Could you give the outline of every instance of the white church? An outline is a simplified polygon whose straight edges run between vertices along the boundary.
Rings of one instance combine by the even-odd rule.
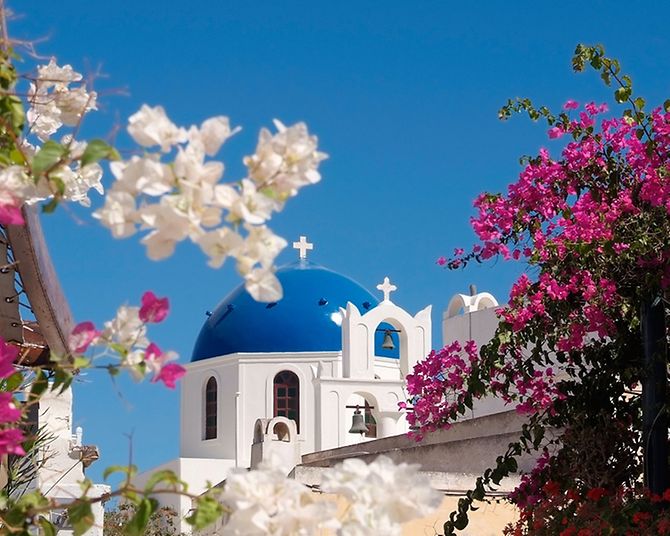
[[[277,303],[258,303],[241,286],[231,292],[209,315],[197,339],[187,373],[181,382],[180,423],[180,457],[137,476],[139,485],[158,469],[171,469],[188,484],[191,493],[201,493],[209,486],[223,482],[232,469],[253,467],[269,456],[281,461],[288,475],[300,462],[302,456],[383,438],[405,435],[410,428],[397,403],[407,399],[403,381],[416,362],[426,357],[432,348],[431,305],[412,315],[391,300],[395,287],[387,277],[377,286],[379,298],[351,279],[307,260],[307,252],[314,247],[303,237],[293,245],[298,251],[299,260],[276,271],[285,295]],[[475,310],[485,313],[485,338],[496,324],[494,309],[498,304],[492,295],[484,293],[470,296],[456,295],[444,314],[443,333],[444,342],[472,334],[472,328],[464,323]],[[161,498],[163,505],[172,507],[183,516],[192,508],[189,499],[172,495]],[[184,522],[180,530],[189,531]]]

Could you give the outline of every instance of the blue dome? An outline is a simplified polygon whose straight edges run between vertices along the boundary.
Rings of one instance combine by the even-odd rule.
[[[341,351],[341,322],[340,307],[345,307],[349,300],[363,313],[380,303],[371,293],[351,279],[308,261],[300,261],[277,270],[276,274],[283,288],[284,296],[281,301],[270,304],[257,302],[247,293],[242,284],[224,299],[206,321],[200,332],[193,351],[192,361],[240,352],[296,352]],[[377,333],[376,346],[381,350],[382,333]],[[377,355],[397,357],[382,350]]]

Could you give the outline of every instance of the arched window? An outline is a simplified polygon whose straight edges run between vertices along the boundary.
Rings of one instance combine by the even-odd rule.
[[[296,374],[290,371],[282,371],[274,377],[274,416],[282,416],[295,421],[298,434],[300,430],[299,395],[299,380]]]
[[[210,377],[207,382],[205,392],[205,440],[217,438],[217,382],[214,377]]]

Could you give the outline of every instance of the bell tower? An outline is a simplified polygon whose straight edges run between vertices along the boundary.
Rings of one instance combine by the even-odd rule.
[[[399,340],[399,363],[401,377],[405,377],[412,369],[416,362],[426,357],[431,349],[432,326],[431,321],[431,305],[413,316],[391,301],[390,294],[398,288],[390,282],[389,278],[385,277],[383,282],[376,287],[383,293],[383,300],[375,307],[362,315],[357,307],[350,302],[342,310],[342,365],[343,377],[359,379],[375,379],[375,361],[381,357],[375,354],[375,333],[379,330],[388,335],[389,330],[395,332]],[[393,329],[380,328],[380,325],[390,325]]]

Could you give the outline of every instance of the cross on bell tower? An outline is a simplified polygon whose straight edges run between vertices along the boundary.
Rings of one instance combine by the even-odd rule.
[[[308,243],[306,236],[300,236],[299,241],[297,242],[293,242],[293,248],[299,251],[299,260],[306,260],[307,256],[307,251],[315,249],[313,243]]]
[[[377,289],[383,292],[384,296],[384,301],[390,301],[390,293],[398,288],[390,282],[389,277],[385,277],[382,284],[377,285]]]

